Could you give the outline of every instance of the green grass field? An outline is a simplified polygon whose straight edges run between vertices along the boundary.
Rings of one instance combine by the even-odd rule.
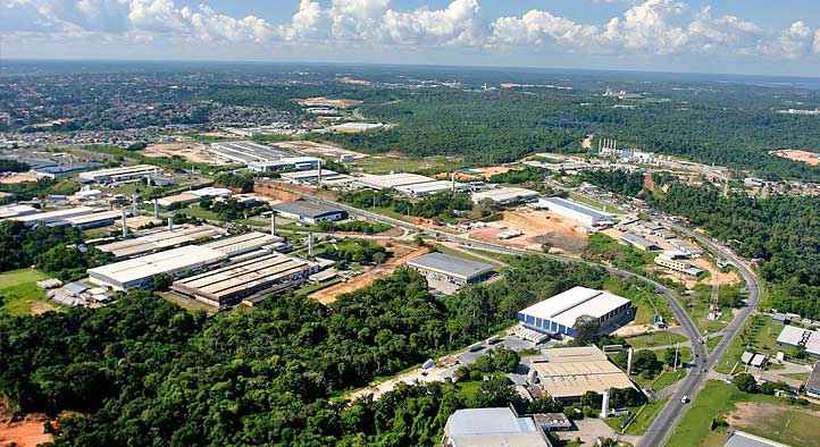
[[[0,293],[4,298],[3,311],[13,315],[23,315],[30,314],[32,310],[32,305],[36,303],[46,303],[45,291],[36,286],[36,282],[49,277],[46,274],[36,269],[20,269],[17,270],[0,273]],[[50,307],[57,307],[50,304],[45,304]]]
[[[684,336],[666,331],[661,331],[648,334],[627,338],[626,342],[636,349],[642,349],[662,346],[673,345],[676,343],[681,343],[687,340]]]
[[[748,322],[739,335],[735,337],[721,360],[715,365],[715,370],[722,373],[729,373],[744,351],[748,349],[766,353],[773,355],[779,350],[784,350],[777,346],[776,339],[783,327],[783,324],[775,321],[764,315],[755,315]]]
[[[720,381],[709,381],[699,393],[683,417],[666,447],[722,446],[727,433],[723,431],[711,431],[712,421],[731,412],[739,402],[759,402],[777,405],[777,417],[757,418],[749,425],[743,424],[737,428],[780,442],[795,446],[820,446],[820,424],[816,424],[816,418],[811,417],[796,406],[790,406],[780,399],[765,395],[744,393],[734,386]]]
[[[649,426],[664,407],[669,398],[667,398],[647,403],[639,410],[631,424],[626,428],[625,433],[632,435],[640,435],[644,434]]]
[[[383,156],[373,156],[362,159],[355,162],[355,166],[364,172],[374,174],[387,174],[391,172],[412,172],[432,171],[443,172],[452,171],[454,167],[457,167],[461,165],[460,161],[449,159],[445,157],[411,158],[381,155]]]

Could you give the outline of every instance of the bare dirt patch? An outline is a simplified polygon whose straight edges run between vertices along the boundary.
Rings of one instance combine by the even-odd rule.
[[[303,154],[323,157],[340,158],[343,156],[347,156],[356,160],[368,157],[369,155],[341,148],[332,144],[309,141],[287,141],[283,142],[274,143],[273,146],[286,150],[298,152]]]
[[[204,144],[190,142],[182,142],[178,143],[167,143],[150,145],[143,150],[142,154],[148,157],[160,158],[158,157],[170,158],[176,156],[181,157],[191,162],[222,166],[229,164],[210,153],[206,148]]]
[[[314,299],[323,304],[329,304],[335,301],[340,296],[370,285],[378,279],[389,275],[397,268],[409,260],[422,255],[429,251],[429,247],[416,247],[405,245],[401,245],[393,243],[391,249],[394,255],[384,263],[378,266],[368,268],[364,273],[351,279],[346,282],[339,283],[311,294],[310,298]],[[388,241],[376,241],[381,244],[386,245]]]
[[[362,104],[364,101],[351,99],[332,99],[324,97],[313,97],[309,98],[296,99],[295,101],[299,104],[305,107],[321,107],[346,108]]]
[[[44,414],[30,414],[21,420],[12,422],[11,418],[5,414],[7,409],[0,403],[0,447],[8,447],[12,446],[21,447],[35,447],[38,445],[50,442],[54,439],[51,434],[44,433],[44,424],[47,419]]]
[[[710,276],[706,282],[709,284],[727,285],[736,284],[741,281],[738,275],[735,271],[722,272],[712,261],[704,257],[700,257],[693,262],[694,265],[700,268],[710,272]]]
[[[40,179],[36,174],[29,172],[23,172],[19,173],[15,173],[8,175],[0,176],[0,183],[5,184],[18,184],[28,182],[36,182]]]
[[[517,247],[532,249],[539,249],[545,243],[563,252],[572,253],[579,253],[586,247],[587,239],[586,233],[573,221],[542,210],[534,210],[526,208],[520,208],[516,210],[503,212],[501,221],[490,223],[488,227],[471,231],[469,237]],[[498,240],[497,235],[505,230],[516,230],[521,231],[522,235],[503,240]]]
[[[820,154],[808,151],[800,150],[778,150],[772,152],[772,155],[791,160],[807,164],[811,166],[816,166],[820,165]]]
[[[731,426],[792,445],[797,446],[815,447],[820,446],[820,426],[816,422],[820,417],[820,411],[792,406],[786,406],[763,402],[742,402],[736,404],[735,409],[727,415],[726,420]]]

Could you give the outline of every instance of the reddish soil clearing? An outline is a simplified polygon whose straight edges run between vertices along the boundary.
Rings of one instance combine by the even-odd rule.
[[[393,256],[383,264],[375,267],[370,268],[364,273],[351,279],[347,282],[339,283],[311,294],[310,298],[314,299],[323,304],[329,304],[335,301],[340,296],[368,286],[380,278],[386,277],[396,269],[407,261],[428,252],[429,247],[411,247],[403,245],[398,245],[394,243],[392,247]]]
[[[805,163],[811,166],[816,166],[820,165],[820,154],[812,152],[800,150],[780,150],[772,152],[773,155],[795,161]]]

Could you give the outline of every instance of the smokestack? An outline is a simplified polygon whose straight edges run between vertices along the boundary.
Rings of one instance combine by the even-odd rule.
[[[452,172],[451,175],[451,191],[454,195],[456,191],[455,172]]]
[[[271,212],[271,219],[270,228],[271,234],[272,236],[276,236],[276,216],[275,212]]]
[[[603,394],[602,404],[600,417],[605,419],[608,415],[609,409],[610,391],[607,389]]]
[[[132,197],[132,215],[137,215],[137,207],[138,197],[140,197],[136,194],[133,194]]]
[[[317,166],[318,172],[317,183],[317,187],[321,188],[322,176],[322,161],[320,158],[318,161],[318,168]]]
[[[155,218],[159,218],[159,210],[158,199],[154,198],[156,199],[153,199],[154,212],[154,216]]]
[[[312,232],[309,232],[308,237],[308,254],[309,258],[313,258],[313,236]]]
[[[631,373],[632,362],[633,354],[633,348],[630,347],[628,350],[627,367],[627,375],[628,377]]]
[[[173,216],[169,216],[167,220],[167,225],[168,231],[173,231]]]
[[[127,210],[124,208],[122,208],[122,237],[124,238],[128,236],[127,217]]]

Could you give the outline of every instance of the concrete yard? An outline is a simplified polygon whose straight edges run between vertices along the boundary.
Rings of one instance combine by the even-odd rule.
[[[558,250],[569,253],[580,253],[586,246],[587,234],[574,222],[549,212],[521,207],[512,211],[503,211],[502,220],[490,223],[487,228],[473,230],[469,233],[470,238],[522,248],[540,250],[542,244],[547,243]],[[505,230],[515,230],[522,231],[522,235],[503,240],[498,240],[498,234]]]

